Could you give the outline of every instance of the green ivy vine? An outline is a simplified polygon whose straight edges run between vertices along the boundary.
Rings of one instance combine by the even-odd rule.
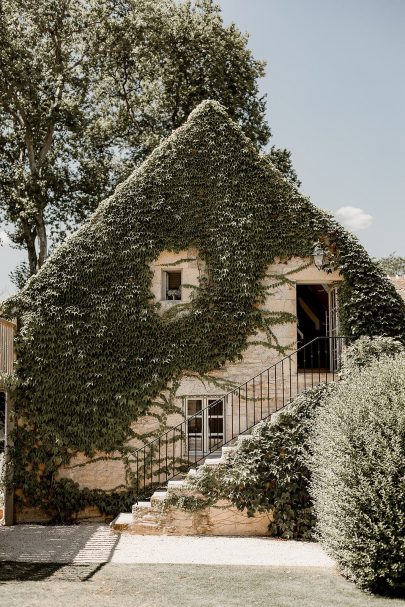
[[[292,320],[277,314],[267,314],[260,308],[268,292],[262,284],[268,267],[276,258],[309,257],[314,241],[322,241],[328,251],[330,267],[339,268],[345,280],[340,297],[341,320],[348,335],[389,335],[405,339],[405,305],[356,239],[289,184],[265,157],[260,157],[255,148],[217,102],[205,101],[193,112],[186,124],[175,131],[110,198],[104,201],[88,222],[62,244],[18,295],[5,303],[0,313],[11,318],[18,315],[16,412],[19,422],[15,438],[14,481],[25,504],[40,506],[55,516],[58,491],[74,495],[67,512],[76,512],[85,503],[99,504],[101,498],[66,481],[56,481],[57,470],[79,452],[93,458],[97,452],[129,454],[128,440],[135,437],[130,425],[155,404],[169,408],[171,400],[161,400],[186,372],[205,375],[241,358],[250,337],[262,329],[275,348],[273,325]],[[181,314],[159,315],[159,305],[151,296],[152,263],[164,249],[177,252],[191,247],[197,249],[208,270],[193,293],[192,301]],[[120,499],[133,499],[134,485],[119,491]]]

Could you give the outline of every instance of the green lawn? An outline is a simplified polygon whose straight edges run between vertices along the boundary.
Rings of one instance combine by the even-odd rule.
[[[405,600],[374,597],[363,593],[332,570],[322,569],[184,565],[121,565],[117,564],[95,565],[67,565],[11,563],[0,563],[0,607],[70,607],[247,607],[344,607],[405,607]]]

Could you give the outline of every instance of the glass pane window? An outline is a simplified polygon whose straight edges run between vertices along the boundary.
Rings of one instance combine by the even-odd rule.
[[[222,401],[215,399],[210,399],[208,400],[209,410],[209,415],[212,416],[222,416],[223,414],[223,401],[221,400]]]
[[[210,435],[222,435],[223,433],[223,418],[217,418],[219,419],[213,418],[209,418],[209,429]]]
[[[164,280],[164,299],[168,300],[176,301],[181,300],[182,275],[181,271],[166,271],[163,276]]]
[[[216,397],[204,397],[202,398],[193,398],[187,399],[186,406],[186,412],[188,419],[187,425],[188,429],[188,447],[189,453],[203,455],[218,450],[224,442],[225,421],[224,414],[224,400]]]
[[[188,440],[188,448],[189,452],[199,453],[203,451],[204,448],[203,443],[204,440],[203,435],[203,399],[189,399],[187,402],[187,417],[189,417],[187,424]]]
[[[201,411],[203,407],[203,400],[201,399],[189,399],[187,402],[187,414],[188,416],[195,415],[196,413]]]
[[[192,417],[192,418],[188,420],[188,432],[193,434],[198,433],[202,433],[202,417]]]
[[[213,399],[209,399],[208,402],[209,407],[208,412],[208,441],[209,449],[211,452],[218,449],[222,446],[224,439],[224,404],[222,400]]]

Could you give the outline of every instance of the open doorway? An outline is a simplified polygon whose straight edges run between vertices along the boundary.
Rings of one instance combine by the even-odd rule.
[[[296,288],[297,296],[297,342],[299,348],[319,337],[326,337],[330,334],[329,319],[330,304],[329,297],[330,297],[328,288],[321,284],[298,284]],[[315,348],[308,350],[301,350],[298,354],[298,369],[311,368],[327,369],[330,365],[329,347],[326,340],[320,340],[315,344]]]

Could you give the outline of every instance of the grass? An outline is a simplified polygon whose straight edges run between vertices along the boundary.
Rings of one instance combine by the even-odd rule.
[[[97,564],[63,565],[51,564],[2,562],[0,566],[0,606],[15,607],[89,607],[220,607],[343,607],[405,607],[405,600],[366,595],[331,569],[320,569],[185,565],[143,565]]]

